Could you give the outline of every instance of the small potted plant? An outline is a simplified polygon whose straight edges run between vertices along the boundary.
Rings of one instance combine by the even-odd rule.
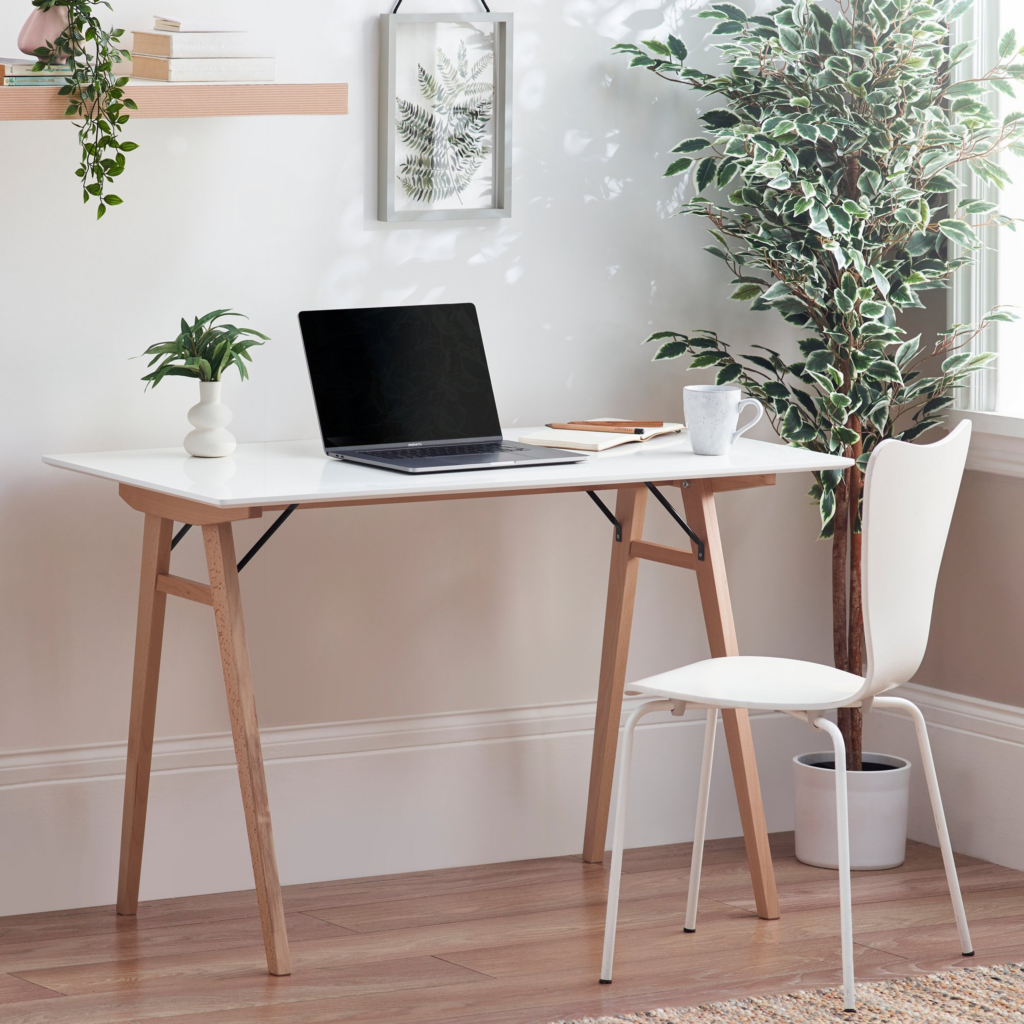
[[[236,440],[226,428],[232,417],[231,411],[220,401],[222,376],[232,366],[236,366],[243,381],[249,377],[246,362],[251,362],[250,349],[270,339],[258,331],[222,321],[229,316],[244,316],[228,309],[220,309],[198,318],[190,325],[185,319],[181,319],[181,331],[175,339],[150,346],[143,355],[152,357],[148,365],[152,369],[142,379],[154,387],[167,376],[184,376],[199,379],[200,402],[189,410],[188,418],[194,429],[187,434],[183,443],[188,454],[196,457],[213,458],[229,456],[236,448]]]

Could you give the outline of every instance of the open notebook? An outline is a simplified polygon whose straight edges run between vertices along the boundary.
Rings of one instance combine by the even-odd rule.
[[[666,422],[660,427],[643,428],[641,433],[615,433],[570,429],[559,429],[547,427],[519,436],[520,442],[564,449],[597,452],[623,445],[649,440],[653,438],[679,432],[684,429],[683,424]],[[612,418],[601,418],[593,420],[613,426],[624,421]]]

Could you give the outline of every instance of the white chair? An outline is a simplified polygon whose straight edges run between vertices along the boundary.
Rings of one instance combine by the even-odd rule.
[[[925,447],[891,440],[879,444],[869,463],[865,483],[862,560],[867,673],[865,678],[819,664],[777,658],[733,657],[709,660],[657,675],[630,686],[630,690],[657,698],[635,709],[626,722],[622,744],[601,982],[611,982],[625,830],[630,766],[635,727],[643,716],[662,710],[681,716],[687,707],[708,710],[684,931],[695,932],[698,895],[718,709],[739,708],[779,711],[805,721],[830,735],[835,751],[840,903],[844,1008],[855,1011],[855,1000],[845,745],[838,727],[821,713],[842,707],[881,708],[903,711],[913,718],[962,948],[965,957],[973,952],[924,718],[917,707],[905,699],[880,695],[912,678],[922,661],[928,638],[936,582],[970,442],[971,424],[965,421],[943,440]]]

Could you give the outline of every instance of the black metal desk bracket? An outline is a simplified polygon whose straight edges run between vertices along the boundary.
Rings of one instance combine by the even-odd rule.
[[[622,542],[622,525],[595,492],[589,490],[586,492],[606,517],[615,527],[615,536],[616,542]]]
[[[686,533],[697,548],[697,558],[700,562],[705,560],[705,544],[680,516],[668,500],[653,483],[647,482],[646,486],[668,512],[675,521]]]
[[[277,518],[274,522],[256,542],[237,564],[236,571],[241,572],[284,522],[298,507],[297,503],[288,506]],[[172,551],[192,527],[192,524],[184,524],[172,540],[171,547]]]
[[[172,550],[176,547],[192,527],[192,524],[184,524],[180,530],[175,535],[172,540],[171,545]]]

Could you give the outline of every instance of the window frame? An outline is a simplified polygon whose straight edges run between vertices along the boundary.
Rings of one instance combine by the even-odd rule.
[[[955,410],[950,416],[953,423],[969,418],[976,429],[967,468],[1024,478],[1024,418],[996,413],[998,362],[972,375],[968,386],[957,398]],[[978,230],[984,247],[976,254],[976,264],[959,272],[947,297],[948,324],[977,322],[998,303],[999,227],[992,225]],[[976,42],[975,52],[960,67],[960,78],[971,78],[997,60],[1001,29],[1000,18],[1001,0],[977,0],[972,8],[952,25],[951,40],[953,44],[971,40]],[[963,198],[969,197],[998,202],[1000,192],[968,169],[960,174],[965,184],[952,195],[954,207]],[[975,352],[998,351],[998,326],[981,334],[972,345]],[[953,246],[953,256],[960,248]]]

